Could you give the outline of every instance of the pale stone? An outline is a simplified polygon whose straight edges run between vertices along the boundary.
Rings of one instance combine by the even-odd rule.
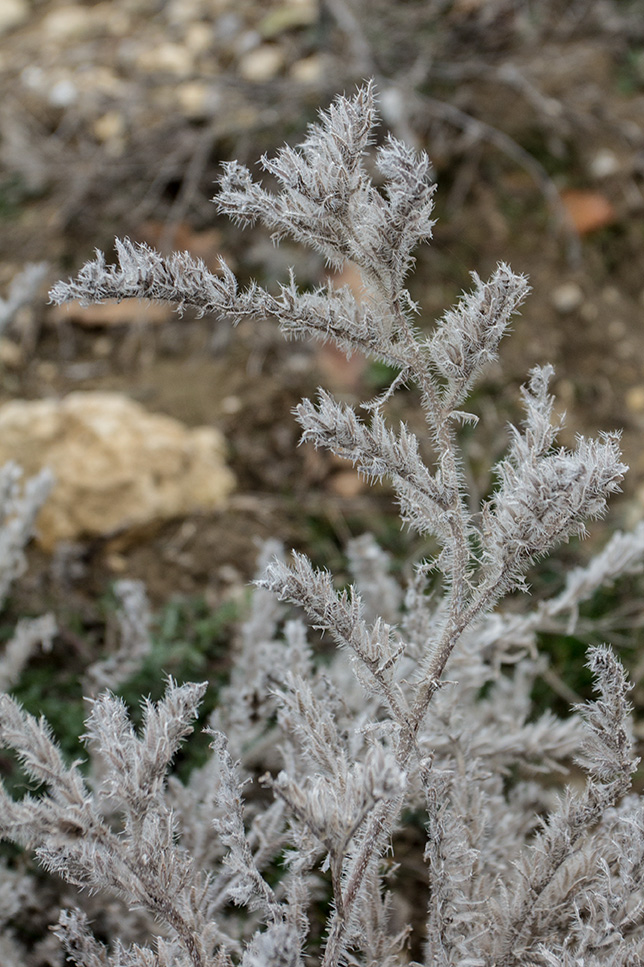
[[[97,139],[104,143],[110,142],[123,137],[126,128],[124,115],[119,111],[115,110],[110,110],[95,120],[93,124],[93,131]]]
[[[212,427],[189,428],[167,415],[153,414],[121,394],[102,392],[73,392],[62,400],[12,401],[0,408],[0,464],[14,459],[29,477],[43,467],[50,467],[57,482],[38,519],[38,541],[47,550],[52,550],[60,540],[73,541],[84,537],[110,534],[129,527],[197,512],[208,512],[221,506],[233,488],[235,479],[223,460],[224,443],[221,434]]]
[[[86,37],[95,31],[96,23],[92,8],[79,5],[68,5],[52,10],[44,16],[41,26],[42,36],[55,42],[77,40]]]
[[[94,340],[92,347],[92,353],[95,357],[100,359],[109,357],[113,351],[114,345],[113,340],[107,336],[100,336]]]
[[[609,177],[619,172],[620,168],[620,161],[613,151],[606,149],[600,149],[594,156],[589,163],[588,167],[591,175],[598,180]]]
[[[259,83],[273,79],[284,66],[284,53],[278,46],[267,44],[258,47],[247,53],[239,60],[239,73],[246,80]]]
[[[18,27],[27,22],[29,15],[29,6],[26,0],[3,0],[0,4],[0,35]]]
[[[644,386],[638,385],[630,388],[625,395],[625,402],[628,411],[633,414],[640,414],[644,413]]]
[[[185,46],[194,54],[200,54],[206,52],[212,47],[213,41],[213,29],[211,24],[199,22],[189,24],[186,28],[184,39]]]
[[[184,116],[195,119],[200,119],[213,112],[209,109],[217,103],[217,96],[211,86],[201,81],[188,81],[178,86],[176,92],[176,99]]]
[[[552,304],[559,313],[563,314],[567,314],[572,312],[580,307],[583,301],[583,292],[580,286],[575,282],[566,282],[557,286],[552,293]]]
[[[242,400],[236,395],[225,396],[221,401],[221,408],[222,412],[228,415],[234,415],[242,411],[243,405]]]
[[[165,6],[164,13],[169,23],[177,24],[197,22],[202,13],[202,5],[200,0],[171,0]]]
[[[77,101],[79,93],[77,86],[71,78],[61,78],[52,85],[49,89],[47,95],[50,104],[56,107],[69,107]]]
[[[109,69],[104,66],[97,65],[89,69],[83,71],[82,78],[82,88],[84,93],[91,91],[99,92],[107,95],[111,97],[123,99],[127,92],[127,85]]]
[[[138,68],[148,73],[161,72],[167,72],[179,76],[186,76],[192,72],[194,65],[192,54],[184,45],[166,42],[144,50],[139,55],[137,59]]]
[[[106,556],[106,562],[107,566],[113,573],[122,574],[127,571],[127,559],[120,554],[116,553],[112,553]]]
[[[10,369],[19,369],[24,363],[24,354],[20,346],[13,341],[4,337],[0,337],[0,364]]]
[[[326,59],[318,54],[315,54],[308,57],[301,59],[294,63],[289,72],[293,80],[303,84],[311,84],[321,82],[324,77],[326,68]]]

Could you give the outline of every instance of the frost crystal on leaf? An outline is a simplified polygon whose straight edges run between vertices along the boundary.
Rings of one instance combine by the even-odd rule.
[[[209,723],[210,756],[183,781],[171,771],[173,761],[195,725],[207,685],[169,683],[160,702],[145,701],[138,731],[122,699],[105,690],[93,696],[85,729],[91,769],[67,763],[45,722],[26,714],[9,695],[0,696],[0,744],[14,751],[35,787],[22,800],[0,790],[1,835],[35,852],[43,866],[87,892],[53,918],[65,955],[79,967],[405,967],[495,967],[633,967],[644,960],[644,814],[640,797],[628,795],[635,766],[626,674],[608,647],[591,649],[589,660],[598,696],[561,721],[548,711],[535,715],[530,695],[544,665],[535,648],[539,630],[579,628],[579,605],[605,583],[642,567],[644,527],[614,537],[590,564],[570,572],[560,592],[523,610],[503,610],[499,602],[508,591],[524,587],[530,564],[604,514],[624,475],[617,434],[578,440],[572,451],[558,446],[549,366],[534,369],[522,392],[526,415],[522,427],[511,427],[508,453],[493,468],[496,484],[490,498],[475,507],[463,470],[459,426],[476,420],[461,408],[528,294],[528,282],[502,262],[486,282],[473,273],[473,287],[428,330],[405,286],[417,245],[431,238],[434,189],[429,159],[392,137],[381,140],[370,165],[369,148],[378,140],[375,86],[369,82],[352,97],[338,97],[298,147],[286,146],[260,163],[277,187],[270,192],[238,161],[225,165],[217,201],[219,210],[243,226],[261,221],[278,241],[288,236],[316,250],[333,267],[352,262],[361,272],[364,299],[330,283],[313,292],[299,290],[294,273],[273,288],[252,283],[244,290],[223,260],[217,275],[187,253],[163,257],[146,246],[117,241],[118,266],[108,266],[102,254],[50,293],[55,302],[146,297],[232,320],[274,318],[287,337],[319,339],[385,362],[397,371],[388,389],[358,410],[324,391],[296,408],[303,440],[349,460],[370,480],[390,480],[404,521],[418,534],[424,553],[404,587],[371,537],[356,538],[347,549],[353,583],[341,582],[300,552],[287,559],[276,542],[265,548],[251,609],[235,643],[233,669]],[[140,586],[120,582],[120,643],[114,655],[89,668],[90,688],[116,687],[151,648],[148,608]],[[22,565],[22,551],[44,483],[20,498],[15,468],[0,474],[5,509],[3,596]],[[416,386],[426,430],[416,435],[405,422],[391,426],[386,406],[401,386]],[[19,628],[0,667],[7,685],[19,672],[23,636],[33,641],[36,628]],[[539,776],[568,770],[575,758],[586,778],[560,792]],[[306,621],[339,648],[330,660],[316,656]],[[93,894],[114,937],[109,947],[93,935]],[[119,897],[128,916],[109,914],[106,898]],[[15,911],[5,898],[5,923]]]

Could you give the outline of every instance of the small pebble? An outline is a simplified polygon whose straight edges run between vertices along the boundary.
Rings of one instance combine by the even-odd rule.
[[[644,385],[632,386],[625,394],[625,400],[626,406],[629,412],[639,414],[644,413]]]
[[[595,155],[589,163],[589,171],[592,176],[597,179],[602,179],[617,173],[620,168],[619,160],[615,154],[608,149],[601,149]]]
[[[229,415],[233,415],[239,413],[241,410],[243,405],[241,399],[237,396],[231,395],[222,399],[221,404],[221,408],[223,412]]]
[[[280,71],[284,65],[284,54],[280,47],[269,44],[264,44],[245,54],[239,61],[239,73],[245,80],[255,82],[265,82],[274,78]]]
[[[142,51],[138,58],[138,67],[148,73],[165,72],[180,76],[189,75],[193,69],[193,57],[187,47],[176,43],[166,42]]]
[[[68,78],[63,78],[52,85],[48,93],[48,98],[49,102],[52,106],[64,108],[69,106],[76,102],[78,98],[78,89],[72,80]]]
[[[559,313],[563,315],[568,314],[579,308],[583,301],[583,292],[580,286],[574,282],[565,282],[556,287],[552,293],[551,300],[554,307]]]
[[[176,92],[176,99],[184,116],[194,119],[204,118],[212,114],[218,100],[216,92],[211,85],[200,81],[189,81],[178,86]]]
[[[112,142],[123,137],[125,130],[125,119],[122,113],[116,110],[112,110],[107,112],[95,120],[93,124],[93,131],[97,139],[104,143]]]
[[[11,369],[16,369],[23,365],[24,361],[24,355],[19,345],[9,339],[4,337],[0,337],[0,363],[5,366]]]
[[[321,82],[324,77],[325,71],[325,59],[319,55],[315,54],[297,61],[291,68],[289,73],[293,80],[303,84],[311,84]]]
[[[97,24],[92,9],[79,5],[69,5],[53,9],[44,16],[41,25],[42,36],[58,45],[62,42],[74,42],[87,37],[96,32]]]
[[[0,4],[0,35],[8,32],[24,24],[28,19],[30,12],[28,3],[24,0],[3,0]]]

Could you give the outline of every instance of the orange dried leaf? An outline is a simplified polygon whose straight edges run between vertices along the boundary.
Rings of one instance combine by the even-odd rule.
[[[561,199],[568,217],[573,226],[580,235],[585,235],[614,223],[617,218],[617,214],[613,206],[606,196],[598,192],[587,190],[568,189],[561,193]]]

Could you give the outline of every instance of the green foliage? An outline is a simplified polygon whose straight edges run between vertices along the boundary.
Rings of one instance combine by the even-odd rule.
[[[181,779],[185,780],[191,771],[205,762],[208,757],[210,739],[202,730],[210,714],[216,706],[219,689],[227,680],[231,662],[230,646],[234,630],[239,624],[242,607],[237,601],[228,601],[213,610],[202,595],[173,598],[165,605],[154,621],[152,632],[153,648],[137,673],[117,692],[132,709],[131,718],[138,725],[141,720],[140,696],[144,695],[156,701],[162,697],[168,675],[180,684],[193,681],[208,680],[209,686],[203,702],[193,738],[180,752],[176,760],[176,770]]]
[[[157,701],[163,694],[168,675],[180,683],[208,679],[210,686],[201,710],[200,722],[204,722],[216,704],[219,687],[227,680],[230,661],[230,644],[233,632],[239,621],[242,605],[232,600],[213,610],[202,596],[172,598],[153,620],[151,651],[136,674],[117,691],[131,710],[132,721],[138,726],[141,721],[141,695]],[[57,648],[52,652],[31,660],[12,693],[28,713],[47,718],[64,754],[71,760],[86,758],[86,751],[79,737],[83,734],[88,707],[83,697],[83,672],[77,661],[72,661]],[[178,772],[184,777],[205,759],[208,749],[208,737],[197,734],[187,748],[189,755],[177,759]],[[22,774],[3,752],[3,776],[10,791],[24,789]],[[110,593],[104,597],[101,607],[106,624],[114,619],[115,597]],[[88,639],[93,633],[79,624],[75,631],[81,639]],[[0,628],[0,637],[6,641],[13,628],[5,625]]]
[[[618,66],[616,76],[616,84],[619,93],[626,96],[633,96],[644,89],[644,47],[639,45],[630,47],[625,53]]]
[[[206,678],[217,685],[226,681],[229,664],[229,648],[232,631],[239,619],[241,609],[237,602],[230,601],[213,610],[202,595],[172,598],[154,619],[152,631],[153,649],[136,675],[118,693],[129,704],[135,704],[143,693],[156,702],[164,692],[164,677],[171,676],[179,683]]]
[[[31,193],[22,177],[18,173],[14,173],[5,178],[0,181],[0,221],[8,221],[16,219],[19,215],[24,204],[28,199]]]

